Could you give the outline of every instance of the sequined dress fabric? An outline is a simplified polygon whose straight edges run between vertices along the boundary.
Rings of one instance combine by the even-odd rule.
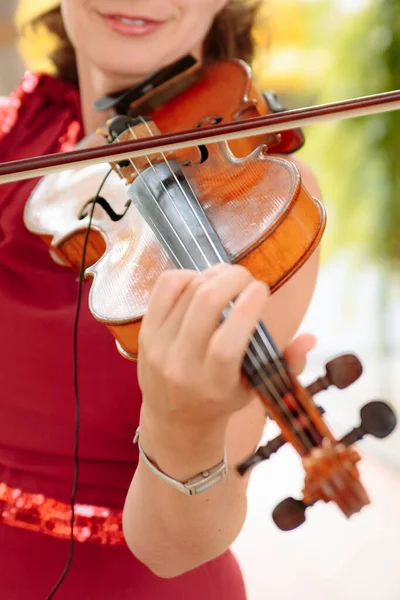
[[[64,567],[69,549],[67,521],[74,469],[73,454],[75,412],[73,381],[73,326],[76,307],[77,288],[75,274],[53,262],[43,241],[27,231],[23,223],[23,206],[38,180],[29,180],[0,186],[0,589],[0,600],[45,600]],[[196,570],[171,580],[163,580],[154,575],[133,556],[124,543],[121,524],[121,513],[127,491],[138,462],[137,448],[131,442],[138,424],[141,399],[135,365],[123,359],[116,350],[114,341],[107,329],[93,318],[87,309],[88,281],[84,288],[79,334],[79,381],[81,406],[80,459],[75,555],[69,574],[57,595],[57,600],[83,599],[152,600],[186,598],[193,600],[245,600],[242,576],[236,560],[230,552]],[[69,150],[83,137],[77,88],[49,76],[28,73],[16,91],[7,100],[0,100],[0,160],[5,161]]]

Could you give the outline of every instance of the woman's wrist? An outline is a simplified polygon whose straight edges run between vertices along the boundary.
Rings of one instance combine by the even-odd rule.
[[[210,468],[217,464],[224,458],[225,444],[225,438],[228,420],[226,419],[205,424],[183,422],[177,419],[166,420],[158,418],[143,406],[141,411],[140,428],[140,438],[142,447],[147,456],[162,472],[176,480],[184,482],[201,472]]]

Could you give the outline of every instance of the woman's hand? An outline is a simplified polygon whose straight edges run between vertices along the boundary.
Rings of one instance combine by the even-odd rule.
[[[159,470],[182,483],[221,462],[226,449],[229,467],[227,476],[215,486],[194,497],[185,496],[153,473],[140,457],[124,509],[124,532],[132,552],[160,576],[175,576],[221,555],[237,537],[245,521],[247,508],[246,494],[249,476],[241,477],[234,467],[255,450],[265,424],[265,408],[242,374],[242,361],[257,322],[268,315],[268,288],[263,284],[255,281],[249,272],[240,266],[221,265],[200,274],[188,271],[167,271],[158,281],[151,296],[147,314],[143,321],[139,341],[139,381],[144,395],[140,423],[140,438],[144,451]],[[313,336],[301,336],[288,347],[285,356],[294,371],[298,374],[304,366],[306,353],[314,344]],[[235,304],[226,320],[221,323],[221,313],[232,300]],[[172,569],[164,566],[166,554]]]
[[[201,273],[183,270],[169,271],[163,274],[158,281],[151,296],[147,314],[142,323],[140,338],[138,374],[143,396],[143,409],[154,419],[176,424],[191,429],[202,430],[226,425],[231,415],[251,402],[256,394],[243,377],[241,367],[246,350],[257,323],[266,312],[269,292],[265,284],[254,279],[244,267],[221,264]],[[286,349],[285,356],[294,372],[299,373],[304,367],[306,354],[315,344],[313,336],[304,335],[298,338]],[[234,300],[235,304],[226,320],[220,324],[221,312]]]

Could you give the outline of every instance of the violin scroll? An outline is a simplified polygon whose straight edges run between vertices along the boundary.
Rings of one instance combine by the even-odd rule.
[[[367,433],[379,439],[383,439],[392,433],[396,425],[397,420],[394,412],[390,406],[385,402],[375,400],[365,405],[360,412],[361,418],[361,422],[360,426],[354,429],[340,440],[336,450],[339,454],[344,452],[350,450],[350,462],[347,460],[347,469],[351,475],[351,461],[354,465],[359,459],[357,454],[350,446],[358,441],[360,441]],[[276,525],[283,531],[289,531],[298,527],[304,523],[306,519],[306,509],[316,503],[316,499],[307,501],[303,500],[299,500],[289,497],[277,505],[273,512],[272,517]],[[306,481],[305,494],[309,485],[312,475],[310,471],[311,461],[317,457],[311,457],[306,460],[305,466],[308,471]],[[351,511],[349,515],[359,511],[354,510],[356,502],[356,495],[347,497],[346,499]],[[365,498],[361,498],[360,509],[370,502]],[[312,465],[318,471],[320,466]],[[323,449],[314,452],[323,452]]]
[[[362,375],[362,365],[359,359],[353,354],[343,354],[326,363],[326,371],[325,375],[319,378],[305,389],[311,397],[318,393],[327,389],[331,386],[335,386],[339,389],[343,389],[349,386],[357,380]],[[237,468],[238,473],[242,476],[252,467],[261,462],[268,459],[288,442],[282,434],[263,446],[259,447],[256,453],[241,463]],[[319,415],[324,415],[325,411],[322,407],[318,407]]]

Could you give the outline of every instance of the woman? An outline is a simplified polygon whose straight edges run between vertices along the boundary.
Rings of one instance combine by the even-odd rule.
[[[79,507],[74,560],[56,598],[88,598],[150,599],[189,597],[195,600],[244,600],[245,594],[241,573],[228,547],[241,531],[246,513],[246,479],[238,478],[233,466],[252,451],[258,442],[266,419],[261,403],[241,380],[239,365],[257,320],[264,318],[295,372],[300,372],[315,339],[307,335],[290,342],[308,306],[319,259],[314,255],[300,273],[269,299],[267,289],[241,267],[222,266],[200,274],[183,271],[166,273],[155,287],[142,329],[137,381],[135,365],[121,358],[107,329],[92,318],[84,296],[79,332],[80,444]],[[22,212],[35,181],[0,186],[1,347],[0,502],[3,523],[0,527],[0,586],[2,600],[45,599],[64,567],[68,552],[68,508],[73,477],[74,409],[72,378],[72,337],[77,288],[74,274],[53,262],[44,244],[24,228]],[[59,33],[60,47],[55,57],[59,78],[28,74],[20,87],[1,108],[0,153],[2,161],[66,150],[103,123],[109,115],[96,113],[92,105],[99,97],[131,86],[190,52],[203,60],[231,56],[252,60],[251,29],[256,9],[241,2],[213,0],[63,0],[58,7],[38,19]],[[132,440],[139,423],[142,449],[159,471],[182,483],[222,462],[225,447],[230,467],[227,476],[204,492],[190,498],[159,477],[139,453]],[[319,196],[318,186],[306,167],[296,160],[310,193]],[[239,295],[239,300],[226,322],[215,330],[222,308]]]

